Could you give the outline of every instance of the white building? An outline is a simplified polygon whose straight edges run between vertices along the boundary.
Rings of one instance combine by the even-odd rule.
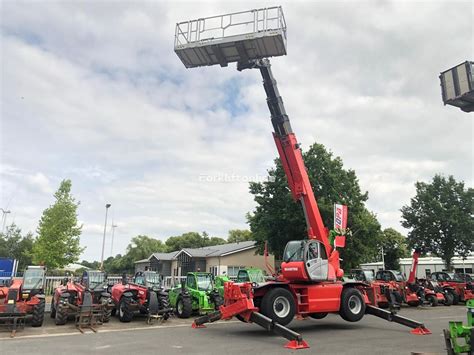
[[[446,269],[445,265],[441,258],[437,257],[424,257],[418,259],[417,277],[423,278],[432,273],[438,271],[445,271]],[[474,267],[474,255],[471,255],[464,260],[459,257],[454,257],[452,261],[454,266],[455,272],[466,273],[473,273]],[[408,277],[412,263],[412,257],[408,258],[400,258],[400,271]],[[381,261],[380,262],[366,263],[360,265],[362,269],[375,271],[383,269],[383,265]]]

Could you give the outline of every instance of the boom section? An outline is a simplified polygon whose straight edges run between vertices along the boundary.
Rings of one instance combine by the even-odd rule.
[[[267,98],[267,104],[271,114],[271,119],[274,130],[273,135],[277,148],[288,182],[293,198],[301,202],[306,220],[309,239],[316,239],[324,244],[328,255],[331,255],[331,247],[328,238],[328,233],[323,223],[316,199],[314,195],[303,159],[301,149],[295,135],[292,130],[289,118],[284,107],[283,100],[279,92],[276,81],[271,70],[271,65],[268,59],[253,60],[246,64],[238,64],[238,70],[257,68],[260,70],[263,80],[263,84]]]

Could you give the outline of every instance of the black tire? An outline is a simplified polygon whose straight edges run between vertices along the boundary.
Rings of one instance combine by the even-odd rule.
[[[31,323],[32,327],[38,327],[42,326],[44,320],[45,304],[45,299],[40,299],[40,302],[36,305],[34,306],[33,310],[33,314]]]
[[[102,316],[102,322],[104,323],[108,323],[110,321],[112,314],[111,315],[112,311],[110,309],[104,308]]]
[[[339,313],[342,318],[347,321],[352,322],[356,322],[363,318],[365,313],[366,305],[362,296],[360,292],[356,289],[352,287],[348,287],[343,289],[341,297],[341,303]]]
[[[452,304],[454,305],[458,305],[460,301],[460,297],[459,296],[456,292],[455,290],[449,290],[448,292],[452,294],[453,298],[453,300]]]
[[[310,314],[310,317],[314,319],[321,319],[325,318],[328,314],[326,311],[326,313],[322,312],[320,313],[314,313]]]
[[[421,304],[420,303],[419,301],[413,301],[406,303],[411,307],[417,307]]]
[[[56,309],[55,320],[55,324],[58,325],[65,325],[67,321],[68,315],[68,309],[60,304],[59,303]]]
[[[447,355],[455,355],[451,340],[451,338],[449,330],[445,329],[443,329],[443,334],[444,336],[447,353]]]
[[[454,297],[453,297],[452,293],[448,292],[444,294],[445,299],[444,304],[445,306],[449,306],[453,305],[453,301]]]
[[[50,316],[53,320],[55,317],[56,313],[54,301],[54,295],[51,301]]]
[[[122,322],[129,322],[132,320],[133,316],[133,310],[132,312],[130,308],[130,304],[131,300],[130,297],[123,296],[120,301],[118,308],[119,320]]]
[[[111,316],[115,317],[117,313],[117,308],[113,308],[111,311]]]
[[[292,293],[288,290],[284,288],[280,287],[275,287],[266,293],[262,300],[260,309],[262,314],[270,318],[274,321],[284,326],[291,322],[295,316],[296,310],[296,306],[294,298]]]
[[[434,295],[430,295],[426,297],[426,300],[430,303],[431,307],[435,307],[438,306],[438,300],[436,296]]]
[[[177,300],[175,312],[179,318],[188,318],[191,316],[192,312],[192,305],[191,298],[187,296],[183,296],[179,295]]]

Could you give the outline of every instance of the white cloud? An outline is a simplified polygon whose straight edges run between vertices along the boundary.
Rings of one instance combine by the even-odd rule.
[[[245,176],[264,175],[276,155],[268,112],[259,74],[255,71],[237,72],[233,66],[224,69],[215,67],[186,70],[173,52],[174,24],[178,21],[270,4],[266,2],[253,3],[203,2],[197,4],[177,2],[109,3],[72,2],[60,3],[4,2],[3,6],[2,43],[1,202],[15,212],[15,221],[26,230],[35,230],[42,210],[52,203],[52,193],[63,178],[72,178],[74,195],[80,200],[79,217],[84,224],[82,242],[87,248],[84,257],[99,259],[106,203],[112,203],[108,219],[118,223],[114,251],[123,252],[131,237],[138,234],[147,234],[161,239],[190,230],[205,231],[224,237],[230,228],[245,228],[245,214],[255,206],[244,182],[201,182],[198,176],[230,174]],[[369,206],[378,216],[384,227],[399,228],[400,208],[413,195],[415,180],[428,180],[436,173],[451,174],[472,184],[472,117],[453,108],[442,106],[437,75],[440,71],[469,58],[472,21],[470,13],[459,11],[448,2],[324,2],[283,4],[288,26],[288,56],[272,60],[275,74],[295,131],[305,149],[317,140],[342,158],[346,166],[355,169],[364,190],[369,190]],[[233,104],[245,109],[229,112]]]

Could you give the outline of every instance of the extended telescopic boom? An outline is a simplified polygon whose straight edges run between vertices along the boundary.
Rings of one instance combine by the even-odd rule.
[[[316,239],[323,243],[326,249],[327,255],[331,255],[331,246],[328,239],[328,233],[323,223],[311,185],[303,159],[300,147],[295,135],[292,130],[290,122],[284,106],[282,97],[280,96],[276,81],[272,74],[270,61],[266,59],[251,60],[246,64],[238,63],[238,70],[250,69],[255,68],[259,69],[263,79],[263,84],[267,97],[267,104],[271,114],[271,119],[274,130],[273,135],[278,151],[288,182],[293,198],[300,201],[303,207],[307,225],[307,230],[309,239]]]

